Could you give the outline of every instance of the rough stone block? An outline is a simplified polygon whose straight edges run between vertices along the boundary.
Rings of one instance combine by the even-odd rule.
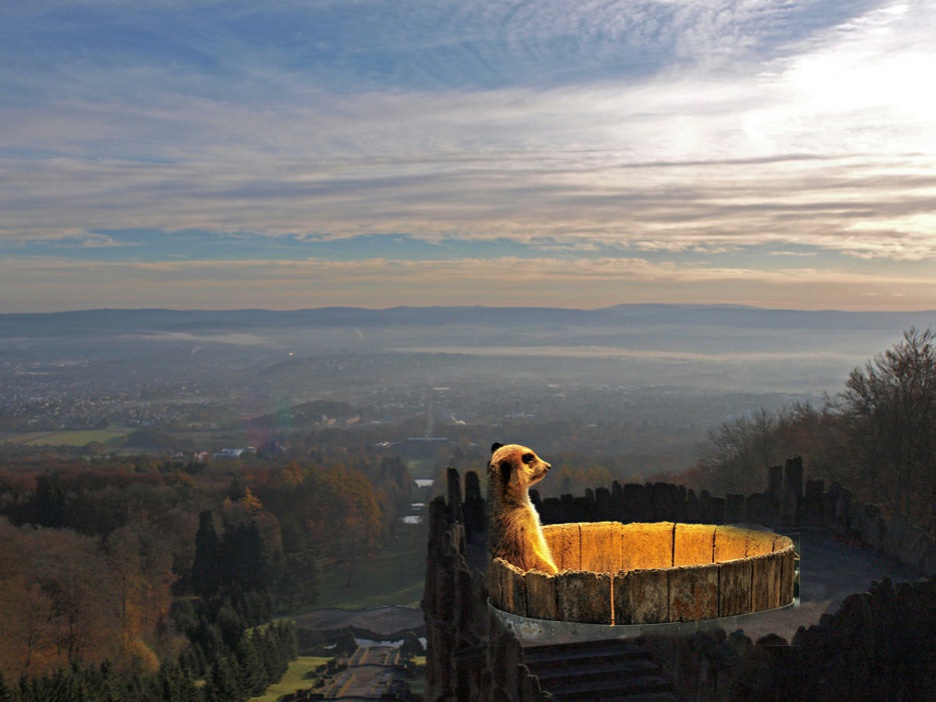
[[[611,493],[609,489],[605,487],[598,487],[595,491],[596,513],[599,517],[606,520],[611,518],[610,516],[613,510],[613,503]]]
[[[622,492],[623,505],[626,519],[633,521],[640,521],[649,519],[649,502],[646,496],[644,486],[636,483],[629,483],[624,485]]]
[[[744,511],[745,513],[745,499],[744,495],[738,494],[727,494],[726,497],[725,523],[739,523],[745,520]]]
[[[926,551],[923,560],[923,571],[928,576],[936,575],[936,543],[929,539],[927,539]]]
[[[675,568],[668,571],[669,605],[669,622],[711,619],[718,616],[718,567],[715,563],[710,565]]]
[[[461,482],[460,475],[457,469],[453,468],[448,468],[446,472],[447,484],[447,504],[451,512],[452,520],[459,522],[463,522],[461,487]]]
[[[783,490],[785,494],[792,494],[798,499],[803,498],[803,462],[801,457],[796,457],[785,461],[783,480]]]
[[[835,521],[837,529],[844,531],[849,527],[849,517],[853,500],[853,493],[849,490],[841,487],[836,496],[835,509]]]
[[[687,493],[685,511],[685,522],[693,523],[697,523],[701,521],[701,513],[698,499],[696,496],[694,491],[690,489]]]
[[[823,495],[821,523],[823,526],[835,528],[836,524],[835,513],[836,515],[836,507],[838,496],[830,494]]]
[[[611,610],[612,596],[611,575],[606,573],[596,573],[584,571],[568,571],[555,576],[560,618],[565,621],[601,624],[612,624]]]
[[[677,519],[681,509],[679,494],[677,486],[669,483],[658,482],[649,486],[650,497],[652,506],[652,519],[660,521],[666,520],[673,521]]]
[[[886,529],[884,534],[883,549],[889,555],[899,558],[901,553],[903,543],[906,538],[909,525],[908,521],[904,515],[900,514],[894,514],[886,524]]]
[[[669,613],[668,574],[666,570],[654,569],[655,570],[622,571],[614,575],[614,603],[615,623],[620,625],[664,623],[669,621]]]
[[[820,480],[807,480],[805,490],[802,507],[802,520],[804,524],[819,525],[823,522],[824,502],[824,481]]]
[[[755,524],[770,526],[778,523],[779,513],[779,499],[771,494],[754,493],[746,498],[746,518],[748,522]]]
[[[800,524],[800,518],[801,498],[791,492],[785,492],[781,502],[779,518],[782,524],[791,526]]]
[[[719,524],[724,524],[725,520],[725,499],[711,496],[707,491],[703,491],[700,496],[699,503],[700,520],[704,523]]]
[[[899,558],[902,562],[915,568],[922,569],[927,550],[930,542],[924,531],[917,526],[911,526],[907,531],[901,549]]]
[[[716,527],[712,525],[693,525],[680,523],[675,526],[675,538],[673,552],[673,566],[699,565],[713,562]]]
[[[783,468],[779,465],[769,467],[768,472],[768,494],[779,500],[782,495],[783,489]]]
[[[886,535],[886,527],[883,518],[875,513],[875,510],[868,510],[873,505],[866,505],[861,526],[860,536],[868,545],[877,550],[884,550],[884,546]]]
[[[551,497],[544,499],[541,506],[538,510],[541,520],[544,525],[565,522],[564,514],[561,500],[559,498]]]

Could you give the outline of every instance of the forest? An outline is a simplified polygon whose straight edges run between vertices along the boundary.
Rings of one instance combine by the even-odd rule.
[[[405,459],[405,441],[394,450],[375,448],[385,435],[415,436],[423,426],[417,416],[392,424],[303,427],[291,409],[292,430],[267,432],[270,448],[232,460],[169,459],[164,453],[124,455],[97,446],[59,449],[5,445],[0,464],[0,702],[87,700],[198,701],[245,700],[278,679],[297,652],[297,632],[289,617],[317,605],[326,575],[346,589],[368,579],[361,574],[394,537],[417,494],[412,465],[420,465],[418,478],[438,477],[446,466],[482,471],[491,439],[542,445],[555,470],[538,487],[545,497],[623,482],[670,481],[720,494],[760,492],[769,467],[801,455],[809,477],[836,481],[852,489],[858,498],[907,515],[916,524],[936,531],[936,333],[910,328],[897,344],[850,371],[841,391],[819,403],[802,401],[759,408],[742,394],[723,401],[723,410],[748,402],[744,412],[711,427],[693,458],[685,458],[687,424],[635,420],[628,414],[608,414],[615,403],[626,408],[633,397],[620,390],[590,390],[560,398],[547,387],[555,416],[546,418],[512,410],[477,424],[445,424],[449,440],[421,457]],[[604,401],[587,412],[570,411],[568,403],[592,401],[598,396]],[[332,407],[333,414],[355,414],[359,409],[349,404]],[[687,400],[674,398],[655,410],[664,419],[672,403]],[[634,451],[615,450],[624,436]]]
[[[843,389],[819,406],[801,402],[773,411],[761,409],[722,424],[711,431],[700,449],[699,460],[679,478],[684,482],[704,486],[716,494],[757,492],[764,488],[768,466],[781,464],[790,456],[801,456],[811,478],[834,481],[851,489],[861,501],[880,505],[886,512],[905,514],[912,522],[936,534],[936,331],[911,328],[905,332],[901,341],[850,372]]]
[[[144,458],[81,460],[44,456],[29,461],[5,460],[0,467],[0,639],[0,700],[240,700],[259,693],[280,677],[297,650],[295,625],[275,619],[278,613],[298,611],[316,603],[323,564],[340,569],[347,583],[355,579],[360,562],[375,552],[394,529],[413,482],[400,458],[363,453],[327,464],[265,463],[261,466],[177,464]]]

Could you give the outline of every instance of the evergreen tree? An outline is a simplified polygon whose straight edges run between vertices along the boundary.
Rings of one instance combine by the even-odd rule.
[[[209,599],[217,593],[221,584],[221,543],[215,529],[213,517],[211,511],[202,511],[199,516],[199,526],[196,536],[196,551],[192,569],[192,588],[194,593],[205,599]]]
[[[288,554],[280,565],[276,582],[276,595],[286,610],[290,610],[294,607],[302,608],[307,604],[314,604],[318,599],[321,581],[321,575],[318,565],[317,555],[312,549]]]
[[[255,631],[253,635],[254,639],[255,647],[258,653],[269,683],[272,684],[278,681],[282,677],[279,673],[279,660],[278,652],[272,641],[272,638],[268,632],[269,626],[264,631]]]
[[[221,565],[222,583],[229,587],[236,584],[242,592],[268,591],[272,581],[270,560],[267,556],[259,527],[255,521],[236,525],[225,533],[221,548]]]
[[[235,654],[241,673],[241,687],[252,696],[260,695],[267,688],[271,681],[263,661],[258,652],[251,637],[245,632],[235,649]]]
[[[66,503],[65,496],[57,479],[49,474],[37,477],[36,489],[28,511],[27,521],[42,526],[53,528],[63,528],[66,524]]]
[[[246,487],[236,475],[232,480],[228,490],[227,496],[230,501],[235,503],[243,499],[247,496],[247,491]]]
[[[159,672],[159,677],[162,693],[160,698],[161,702],[202,702],[203,698],[202,692],[195,684],[192,678],[179,666],[167,665]]]
[[[241,638],[246,627],[243,619],[233,605],[230,599],[225,598],[216,616],[216,627],[220,632],[226,647],[231,650],[236,646],[237,642]]]
[[[238,674],[231,662],[226,656],[222,656],[214,664],[206,686],[206,702],[244,702],[248,697],[239,685]]]

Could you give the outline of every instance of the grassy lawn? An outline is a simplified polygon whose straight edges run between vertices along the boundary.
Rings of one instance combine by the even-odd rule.
[[[31,446],[84,446],[93,442],[104,444],[112,440],[122,438],[129,434],[131,430],[123,429],[102,429],[94,430],[55,431],[51,432],[32,432],[4,435],[5,441],[16,445]]]
[[[410,474],[414,479],[421,478],[433,478],[435,470],[435,459],[410,459],[406,461],[407,468]]]
[[[323,564],[322,591],[315,608],[330,608],[357,609],[391,605],[418,606],[422,597],[424,582],[427,534],[427,524],[400,524],[396,535],[384,551],[360,563],[350,586],[346,586],[347,568],[340,564]]]
[[[328,662],[329,658],[301,656],[296,660],[291,662],[287,671],[282,680],[268,688],[264,695],[251,698],[249,702],[275,702],[282,696],[303,689],[312,687],[314,683],[315,672],[318,667]]]

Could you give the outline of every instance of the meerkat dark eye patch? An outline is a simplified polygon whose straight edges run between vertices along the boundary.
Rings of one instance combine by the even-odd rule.
[[[532,463],[535,459],[535,457],[533,453],[526,453],[522,456],[522,460],[524,464],[528,464]]]

